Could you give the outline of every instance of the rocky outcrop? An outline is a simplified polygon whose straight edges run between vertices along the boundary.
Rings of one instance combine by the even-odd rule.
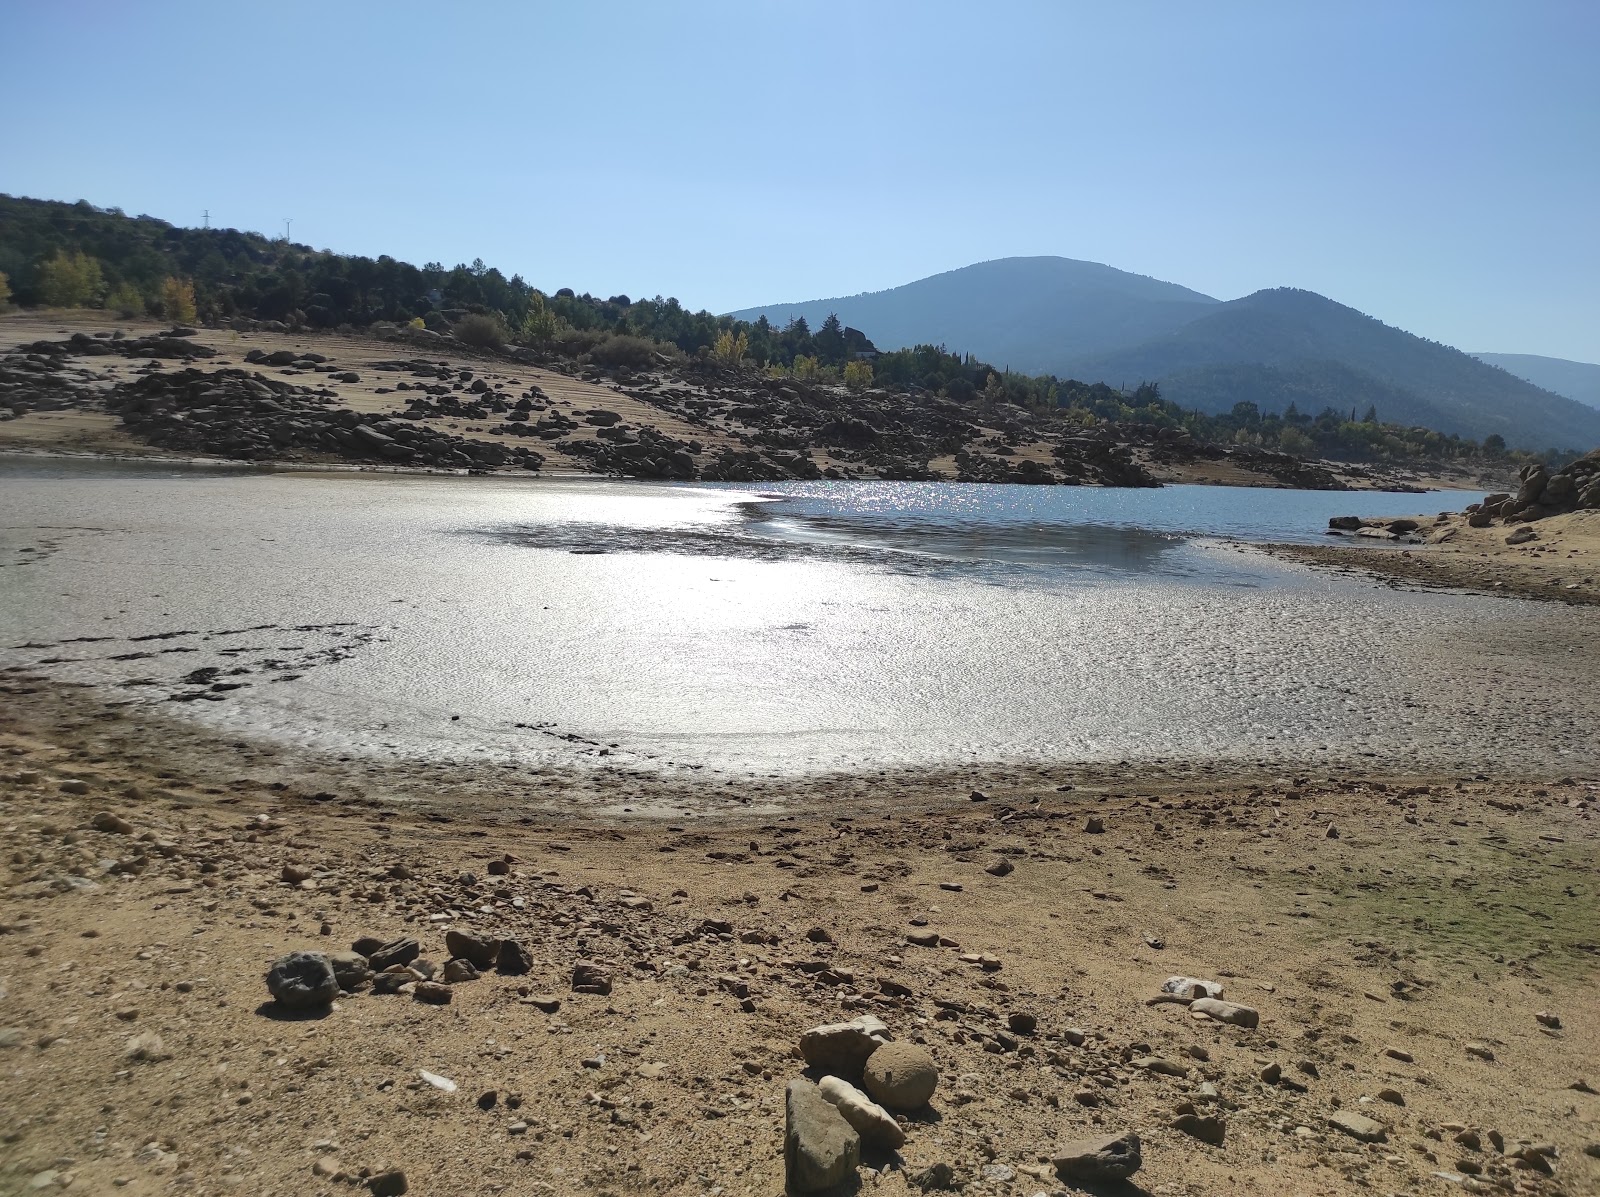
[[[1489,495],[1483,502],[1468,507],[1469,522],[1477,526],[1487,526],[1495,518],[1507,523],[1529,522],[1579,509],[1600,509],[1600,448],[1554,472],[1542,463],[1530,463],[1519,472],[1520,487],[1515,494],[1505,493]]]

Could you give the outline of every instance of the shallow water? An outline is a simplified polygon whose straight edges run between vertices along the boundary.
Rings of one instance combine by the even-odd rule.
[[[270,474],[15,463],[0,466],[0,660],[96,683],[205,723],[313,749],[390,758],[798,773],[844,768],[1017,760],[1108,762],[1170,758],[1328,762],[1380,758],[1393,767],[1555,767],[1593,762],[1595,650],[1568,609],[1467,596],[1407,593],[1287,566],[1213,538],[1312,539],[1337,512],[1399,514],[1461,498],[1185,488],[1145,491],[896,484],[730,488],[608,482]]]

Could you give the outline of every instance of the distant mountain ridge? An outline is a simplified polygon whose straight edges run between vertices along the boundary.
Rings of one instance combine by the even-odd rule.
[[[1571,399],[1590,407],[1600,408],[1600,365],[1538,355],[1476,352],[1473,356],[1544,389]]]
[[[769,305],[733,313],[740,319],[766,318],[780,326],[801,315],[814,327],[831,311],[886,349],[922,343],[944,344],[1016,370],[1131,386],[1156,380],[1167,398],[1206,412],[1224,411],[1243,400],[1265,410],[1378,407],[1380,417],[1478,439],[1497,433],[1511,445],[1531,449],[1588,448],[1600,443],[1600,412],[1455,349],[1412,335],[1313,292],[1288,288],[1264,290],[1227,303],[1184,287],[1094,263],[1054,257],[996,259],[882,291],[803,303]]]

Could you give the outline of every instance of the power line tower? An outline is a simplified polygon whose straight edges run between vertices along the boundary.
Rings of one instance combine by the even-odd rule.
[[[209,211],[208,209],[203,212],[203,228],[209,229]]]
[[[292,223],[292,218],[285,218],[285,242],[289,244],[290,238],[290,227]]]

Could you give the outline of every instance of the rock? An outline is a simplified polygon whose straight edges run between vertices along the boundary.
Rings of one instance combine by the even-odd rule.
[[[860,1162],[861,1139],[841,1112],[823,1096],[818,1087],[798,1077],[789,1083],[786,1093],[786,1109],[784,1155],[787,1187],[792,1192],[814,1192],[833,1188],[853,1179]]]
[[[126,835],[133,834],[133,826],[126,820],[110,812],[100,812],[93,817],[92,822],[93,829],[108,833]]]
[[[877,1049],[890,1040],[887,1025],[873,1015],[864,1015],[849,1022],[819,1026],[804,1032],[799,1041],[799,1048],[808,1065],[823,1072],[850,1080],[860,1076],[868,1059]]]
[[[958,1188],[956,1172],[950,1164],[940,1161],[909,1176],[910,1183],[922,1192],[949,1191]]]
[[[1069,1182],[1097,1182],[1125,1180],[1138,1171],[1142,1164],[1140,1139],[1136,1133],[1130,1131],[1117,1135],[1071,1141],[1058,1146],[1052,1154],[1052,1162],[1060,1178]]]
[[[61,792],[73,795],[86,795],[90,789],[88,782],[81,779],[65,779],[58,785]]]
[[[382,944],[367,954],[371,968],[376,972],[382,972],[395,965],[408,965],[420,955],[420,945],[415,939],[401,938]],[[358,945],[355,950],[361,951]]]
[[[1539,539],[1539,535],[1530,527],[1523,526],[1517,529],[1505,537],[1505,543],[1509,546],[1515,546],[1531,542]]]
[[[124,1049],[125,1058],[131,1061],[142,1062],[160,1062],[170,1059],[173,1053],[168,1049],[159,1035],[152,1031],[146,1031],[127,1040]]]
[[[1098,816],[1090,816],[1086,820],[1083,830],[1088,834],[1102,834],[1104,831],[1104,824],[1102,819]]]
[[[1256,1028],[1259,1023],[1259,1012],[1254,1008],[1240,1004],[1211,998],[1200,998],[1190,1003],[1189,1009],[1192,1013],[1205,1015],[1217,1021],[1248,1028]]]
[[[366,1185],[373,1197],[403,1197],[408,1191],[408,1183],[404,1171],[393,1169],[373,1175],[367,1179]]]
[[[1227,1121],[1215,1116],[1204,1116],[1191,1113],[1184,1113],[1175,1118],[1172,1125],[1174,1129],[1214,1146],[1222,1146],[1226,1133]]]
[[[916,929],[906,933],[906,941],[915,946],[928,947],[933,948],[939,945],[940,936],[937,931],[926,929]]]
[[[1007,1017],[1008,1028],[1013,1032],[1020,1035],[1032,1035],[1037,1028],[1037,1017],[1031,1013],[1020,1011],[1013,1011]]]
[[[501,947],[501,941],[453,929],[446,932],[445,940],[447,951],[453,956],[469,962],[479,970],[486,970],[494,966]]]
[[[823,1078],[817,1086],[824,1098],[837,1109],[865,1143],[888,1150],[894,1150],[903,1145],[906,1138],[905,1133],[889,1113],[854,1086],[832,1075]]]
[[[330,953],[328,958],[339,987],[343,990],[352,992],[370,980],[372,972],[366,957],[355,951]]]
[[[1192,998],[1205,998],[1220,999],[1223,995],[1223,986],[1217,982],[1184,976],[1170,976],[1162,984],[1162,992]]]
[[[561,1006],[561,999],[554,995],[533,995],[522,999],[523,1003],[534,1007],[544,1013],[551,1014],[558,1012]]]
[[[612,983],[610,971],[592,962],[580,962],[574,967],[572,979],[572,988],[574,992],[606,996],[612,992]]]
[[[1377,1098],[1390,1104],[1401,1106],[1406,1105],[1404,1097],[1398,1090],[1391,1087],[1386,1087],[1378,1091]]]
[[[1014,871],[1015,866],[1009,858],[999,857],[986,867],[985,871],[989,874],[998,877],[1006,877]]]
[[[909,1042],[892,1041],[881,1046],[866,1060],[863,1077],[866,1089],[876,1101],[891,1110],[909,1111],[919,1109],[928,1103],[938,1085],[938,1071],[934,1060],[925,1048]]]
[[[430,981],[421,981],[416,982],[412,992],[414,1000],[430,1004],[439,1005],[450,1004],[453,995],[452,991],[448,985]]]
[[[384,941],[376,937],[370,936],[363,936],[355,941],[351,946],[351,950],[369,959],[375,953],[385,946]]]
[[[533,964],[532,956],[516,939],[501,940],[497,960],[497,970],[503,975],[524,975],[531,971]]]
[[[1346,1111],[1341,1111],[1329,1116],[1327,1122],[1331,1127],[1364,1142],[1378,1143],[1385,1142],[1387,1137],[1387,1127],[1382,1123],[1358,1113]]]
[[[1557,1015],[1551,1012],[1541,1011],[1536,1013],[1534,1017],[1537,1022],[1548,1029],[1558,1030],[1562,1028],[1562,1019]]]
[[[449,960],[445,963],[442,974],[442,980],[449,985],[479,979],[480,973],[471,961],[456,957]]]
[[[1173,1077],[1187,1077],[1190,1071],[1186,1066],[1162,1056],[1136,1057],[1129,1062],[1130,1066],[1140,1070]]]
[[[337,1178],[344,1172],[338,1158],[331,1156],[321,1156],[312,1165],[312,1174],[320,1178],[331,1179]]]
[[[296,1010],[325,1008],[339,996],[341,987],[329,957],[321,952],[297,951],[284,955],[274,962],[266,975],[266,984],[276,1002],[286,1008]]]
[[[1394,1046],[1388,1046],[1383,1049],[1382,1054],[1387,1057],[1403,1063],[1414,1063],[1414,1058],[1411,1052]]]
[[[1337,516],[1329,518],[1328,525],[1330,529],[1345,531],[1356,531],[1362,527],[1362,517],[1351,515],[1349,516]]]

